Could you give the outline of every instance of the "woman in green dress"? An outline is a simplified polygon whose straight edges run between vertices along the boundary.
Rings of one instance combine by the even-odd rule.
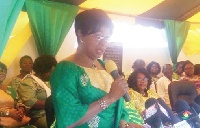
[[[59,63],[52,74],[50,81],[52,92],[52,96],[53,106],[55,110],[56,122],[54,127],[61,128],[67,127],[70,128],[78,127],[83,128],[119,128],[132,127],[134,124],[128,122],[128,115],[125,109],[124,104],[124,99],[120,97],[122,97],[128,89],[128,85],[123,76],[121,76],[114,80],[109,73],[107,73],[104,67],[104,62],[98,58],[102,56],[108,45],[113,29],[113,24],[111,20],[104,11],[97,9],[92,9],[81,12],[77,15],[75,19],[75,30],[77,38],[78,43],[78,47],[75,53]],[[141,127],[139,126],[135,125],[137,127]]]

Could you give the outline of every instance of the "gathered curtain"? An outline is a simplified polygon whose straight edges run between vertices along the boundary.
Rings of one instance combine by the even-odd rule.
[[[26,9],[29,17],[30,22],[31,30],[33,34],[39,55],[46,54],[53,55],[55,56],[60,48],[62,43],[73,23],[74,19],[77,14],[79,9],[78,6],[70,5],[54,2],[42,0],[26,0],[25,5],[26,5]]]
[[[0,13],[0,57],[1,57],[8,40],[12,31],[18,16],[21,10],[25,0],[0,0],[0,10],[1,8]]]
[[[190,23],[185,21],[183,22],[179,22],[171,20],[164,20],[164,23],[166,35],[168,42],[168,47],[170,54],[171,59],[173,64],[176,65],[178,56],[184,44],[187,37],[190,26]]]

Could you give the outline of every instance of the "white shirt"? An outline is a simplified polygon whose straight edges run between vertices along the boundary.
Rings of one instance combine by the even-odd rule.
[[[158,96],[163,99],[168,106],[171,107],[169,97],[168,91],[168,87],[171,82],[167,77],[163,76],[156,82],[156,87]]]

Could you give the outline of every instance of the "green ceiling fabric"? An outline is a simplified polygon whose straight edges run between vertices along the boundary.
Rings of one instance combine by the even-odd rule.
[[[164,23],[165,27],[166,35],[168,42],[168,46],[170,54],[171,59],[173,64],[176,64],[177,63],[177,59],[180,52],[187,37],[189,28],[190,28],[190,23],[188,22],[179,22],[171,20],[165,20]]]
[[[61,46],[62,43],[72,25],[74,19],[78,12],[78,7],[73,5],[70,5],[48,1],[36,0],[26,0],[25,4],[26,6],[27,12],[29,17],[31,29],[34,37],[39,55],[45,54],[56,55]]]
[[[19,14],[21,10],[25,0],[0,0],[0,56],[1,58],[4,49],[6,45],[11,33],[16,21]]]

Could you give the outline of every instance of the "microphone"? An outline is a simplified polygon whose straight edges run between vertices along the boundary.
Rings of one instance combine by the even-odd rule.
[[[192,101],[189,105],[187,102],[187,101],[181,99],[179,100],[175,103],[175,110],[177,113],[181,113],[183,111],[187,110],[191,108],[193,108],[197,113],[198,115],[200,112],[200,107],[197,103],[193,102]]]
[[[198,115],[200,112],[200,105],[196,104],[198,103],[193,102],[188,105],[193,108],[194,108],[194,109],[197,113]]]
[[[118,72],[118,70],[117,66],[114,61],[110,60],[108,60],[107,62],[106,60],[105,67],[106,71],[109,73],[110,73],[114,80],[120,76]],[[128,93],[129,92],[126,92],[123,97],[124,97],[125,101],[128,102],[130,101],[130,97]]]
[[[176,102],[174,108],[175,106],[175,110],[178,114],[179,113],[186,110],[190,109],[190,107],[188,103],[184,100],[181,99]]]
[[[145,105],[145,109],[147,109],[153,105],[159,102],[154,98],[150,98],[146,100]]]
[[[200,121],[199,116],[195,109],[197,108],[192,108],[195,106],[191,105],[193,106],[189,106],[189,104],[184,100],[178,100],[175,104],[175,109],[178,114],[177,113],[178,117],[182,120],[184,120],[193,128],[200,128]]]
[[[180,121],[175,115],[172,114],[174,114],[161,98],[156,99],[154,98],[150,98],[146,100],[145,105],[145,109],[142,114],[143,114],[144,120],[147,124],[148,124],[153,128],[159,128],[163,125],[168,125],[166,126],[172,125]]]

